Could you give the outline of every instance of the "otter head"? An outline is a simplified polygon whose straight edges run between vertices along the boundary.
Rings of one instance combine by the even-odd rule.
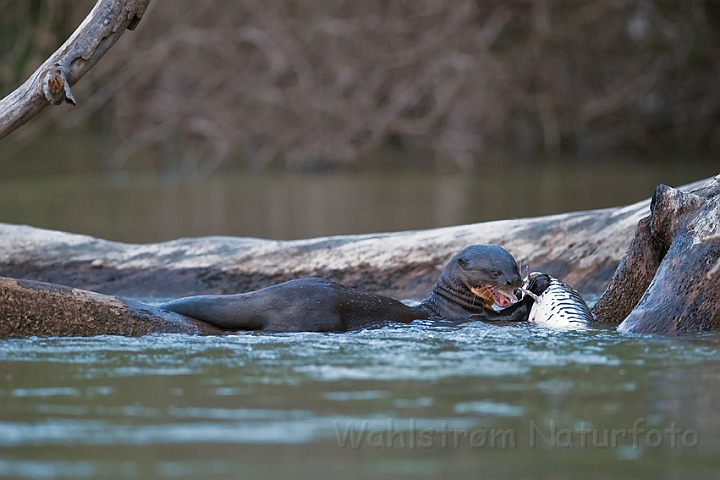
[[[523,285],[517,264],[512,256],[504,249],[496,245],[474,245],[464,249],[453,258],[444,273],[448,273],[453,284],[460,288],[464,288],[482,301],[487,309],[494,304],[501,308],[505,308],[519,301],[514,292]]]

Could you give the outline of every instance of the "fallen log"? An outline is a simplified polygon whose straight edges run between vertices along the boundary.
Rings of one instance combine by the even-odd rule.
[[[585,293],[600,292],[613,279],[594,311],[601,322],[618,323],[628,316],[621,329],[631,332],[642,331],[667,332],[717,328],[718,276],[714,274],[720,243],[714,240],[718,226],[717,191],[720,177],[683,187],[688,193],[660,186],[653,197],[652,214],[646,218],[650,200],[624,207],[411,232],[332,237],[295,241],[280,241],[227,237],[192,238],[147,245],[120,244],[86,236],[0,223],[0,275],[26,280],[0,279],[0,336],[117,334],[134,335],[156,332],[213,333],[210,328],[185,317],[165,317],[167,313],[127,300],[77,289],[127,296],[179,297],[184,295],[241,293],[303,276],[319,276],[351,286],[403,299],[425,297],[450,257],[465,246],[478,243],[502,244],[523,265],[554,275]],[[685,316],[669,317],[669,307],[655,308],[671,290]],[[689,251],[693,262],[683,263]]]
[[[686,192],[663,185],[657,187],[651,202],[651,213],[639,222],[633,239],[608,287],[593,309],[598,322],[620,323],[619,331],[629,333],[665,333],[715,330],[720,328],[720,276],[718,272],[720,251],[720,174],[703,185]]]
[[[403,299],[425,297],[430,291],[440,272],[450,258],[461,249],[471,244],[492,243],[501,245],[513,255],[523,267],[550,272],[583,292],[601,293],[608,283],[632,236],[638,220],[648,212],[649,200],[626,207],[572,213],[535,218],[497,221],[478,224],[419,231],[365,235],[340,236],[294,241],[275,241],[247,238],[225,237],[186,238],[162,243],[139,245],[111,242],[86,236],[0,223],[0,276],[29,279],[71,286],[113,295],[171,297],[199,294],[225,294],[246,292],[295,278],[318,276],[350,286]]]
[[[138,336],[154,333],[208,334],[221,333],[219,329],[189,317],[118,298],[64,286],[26,280],[18,280],[0,277],[0,338],[38,336],[89,336],[105,334],[109,335]]]

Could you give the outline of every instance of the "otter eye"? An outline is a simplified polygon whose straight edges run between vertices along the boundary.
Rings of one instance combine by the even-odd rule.
[[[502,272],[501,271],[497,269],[493,269],[491,272],[491,275],[496,278],[500,276]]]

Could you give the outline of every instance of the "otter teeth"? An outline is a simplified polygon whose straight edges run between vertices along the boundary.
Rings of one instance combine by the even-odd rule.
[[[471,291],[478,296],[484,297],[483,293],[489,295],[493,302],[493,304],[501,308],[505,308],[517,302],[518,300],[512,291],[508,292],[489,284],[484,284],[480,287],[471,288]]]

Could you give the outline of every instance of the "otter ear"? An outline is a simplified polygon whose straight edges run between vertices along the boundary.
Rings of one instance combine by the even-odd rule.
[[[461,257],[458,259],[458,263],[461,268],[466,269],[467,269],[468,264],[467,260]]]

